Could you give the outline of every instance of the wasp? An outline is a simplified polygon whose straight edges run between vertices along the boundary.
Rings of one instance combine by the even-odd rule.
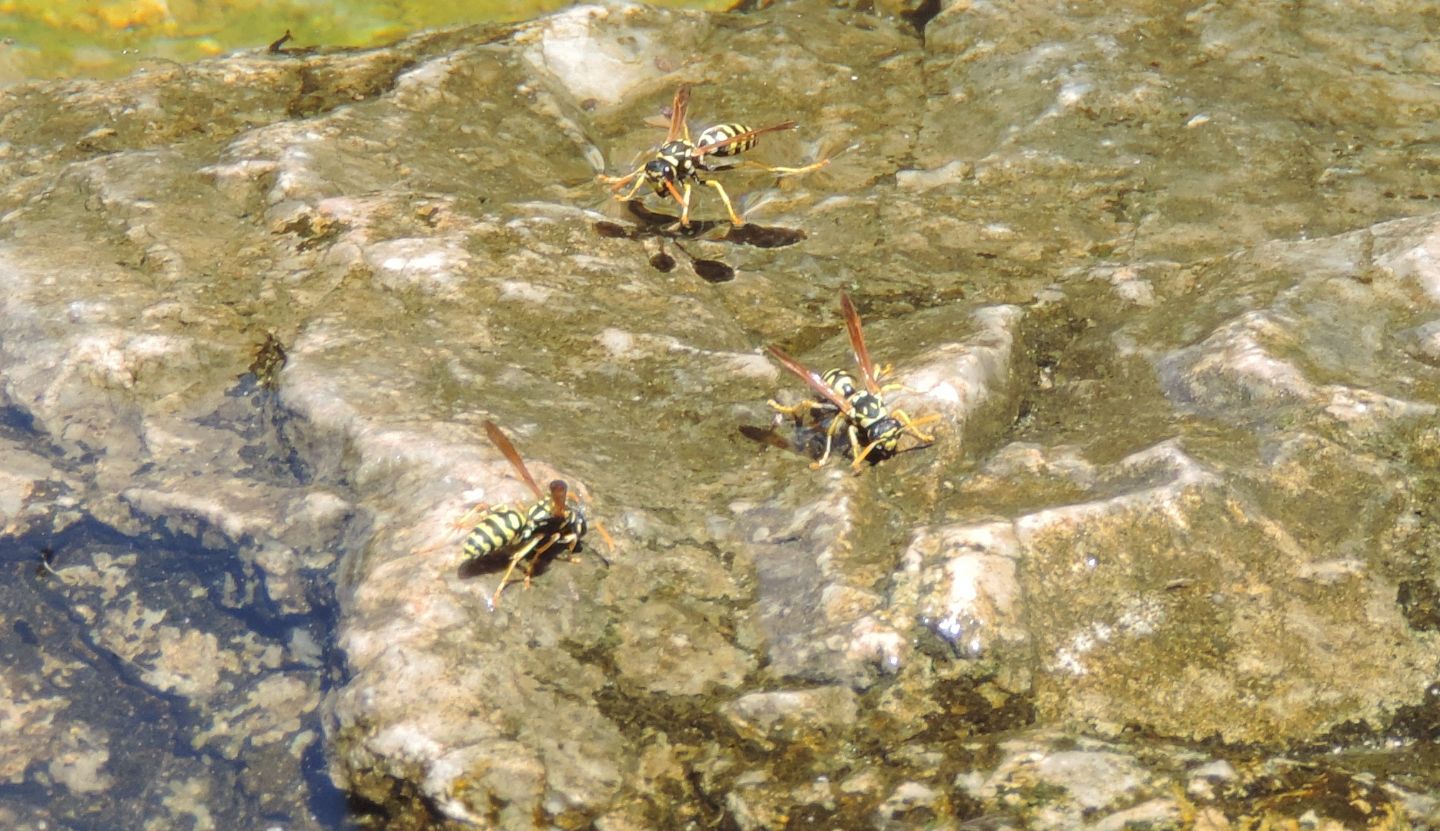
[[[772,401],[767,402],[771,408],[803,424],[808,414],[814,427],[825,435],[824,453],[811,467],[819,468],[828,460],[835,435],[843,428],[848,438],[855,471],[868,458],[872,463],[895,455],[902,436],[907,433],[928,445],[934,441],[933,437],[921,431],[919,426],[939,419],[939,414],[913,420],[904,410],[888,408],[883,398],[886,392],[905,389],[902,385],[881,386],[880,379],[892,371],[888,366],[877,371],[866,346],[859,316],[848,295],[842,290],[840,300],[849,338],[863,383],[859,385],[848,371],[833,368],[820,375],[808,369],[778,347],[771,344],[767,349],[784,367],[803,379],[824,401],[806,400],[790,407]]]
[[[620,201],[629,201],[645,185],[650,185],[657,196],[674,198],[681,207],[680,226],[689,227],[691,184],[701,184],[713,188],[722,200],[734,226],[745,224],[736,212],[728,194],[720,182],[701,175],[739,167],[742,162],[738,156],[756,145],[762,134],[794,129],[798,125],[792,120],[756,129],[737,123],[719,124],[706,129],[692,142],[686,118],[690,95],[689,85],[681,85],[674,95],[666,139],[655,152],[653,158],[624,177],[599,176],[617,192],[630,183],[630,190],[615,198]],[[795,175],[824,166],[830,160],[823,160],[800,167],[774,167],[751,161],[743,163],[782,175]]]
[[[529,472],[514,446],[494,422],[486,420],[484,426],[487,436],[536,496],[536,501],[527,507],[478,505],[466,514],[466,518],[478,512],[480,516],[462,544],[467,565],[509,553],[509,563],[492,597],[492,606],[498,605],[500,595],[518,566],[528,557],[530,561],[523,580],[527,589],[541,556],[558,546],[565,547],[567,557],[576,551],[589,528],[583,506],[570,492],[567,483],[559,479],[551,481],[547,492],[541,489]],[[598,521],[594,526],[612,551],[615,543]],[[610,561],[597,554],[608,566]]]

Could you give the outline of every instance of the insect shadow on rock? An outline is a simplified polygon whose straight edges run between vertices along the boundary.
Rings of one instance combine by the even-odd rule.
[[[665,251],[665,241],[669,241],[688,258],[696,274],[711,284],[734,280],[735,268],[721,260],[697,257],[681,244],[681,240],[698,240],[718,226],[728,225],[724,235],[706,239],[713,242],[727,242],[761,248],[777,248],[792,245],[804,239],[805,233],[798,229],[751,224],[731,226],[721,222],[701,220],[691,222],[688,226],[679,224],[677,216],[652,211],[638,200],[630,200],[626,206],[640,223],[632,227],[609,221],[597,221],[594,226],[597,233],[606,238],[623,238],[637,240],[655,239],[659,242],[658,251],[649,258],[652,267],[665,274],[675,269],[675,259]]]

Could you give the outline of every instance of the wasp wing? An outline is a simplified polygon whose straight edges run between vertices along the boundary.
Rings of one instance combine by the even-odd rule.
[[[544,493],[533,478],[513,445],[493,421],[486,420],[483,425],[490,440],[501,452],[537,497],[543,497]]]
[[[677,89],[672,103],[669,126],[667,134],[666,143],[682,138],[688,138],[688,131],[686,127],[686,117],[690,96],[690,85],[682,84]]]
[[[881,391],[876,375],[875,368],[864,339],[860,318],[848,295],[842,289],[840,295],[842,309],[850,342],[866,388],[873,395],[879,395]]]
[[[853,409],[848,401],[822,380],[820,376],[805,367],[776,346],[772,345],[767,347],[767,351],[786,368],[806,381],[812,389],[838,408],[847,416],[851,415]]]

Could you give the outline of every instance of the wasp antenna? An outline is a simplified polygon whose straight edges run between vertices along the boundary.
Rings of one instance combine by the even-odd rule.
[[[597,521],[591,521],[590,525],[595,528],[605,542],[608,549],[613,553],[615,549],[615,542],[604,526]],[[609,561],[602,557],[601,558],[608,567]]]

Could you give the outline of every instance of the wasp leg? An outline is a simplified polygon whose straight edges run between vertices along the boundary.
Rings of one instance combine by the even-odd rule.
[[[727,193],[720,182],[716,180],[701,180],[708,186],[714,188],[726,206],[730,219],[735,226],[741,226],[745,223],[736,213],[729,197]]]
[[[519,563],[543,541],[552,538],[536,536],[514,552],[511,557],[509,564],[492,596],[491,607],[498,608],[499,599],[502,591],[508,583],[511,575]]]
[[[826,431],[826,442],[825,449],[820,459],[811,464],[812,469],[820,469],[828,459],[832,449],[834,436],[843,423],[848,427],[852,447],[858,444],[858,438],[853,424],[849,424],[847,419],[842,414],[837,414]]]
[[[884,438],[877,440],[866,446],[862,446],[858,430],[855,425],[851,424],[848,431],[848,437],[850,441],[852,456],[852,471],[859,471],[861,465],[871,452],[884,441]]]
[[[624,177],[613,177],[602,175],[597,176],[598,181],[611,186],[613,191],[618,191],[633,180],[637,180],[627,196],[616,198],[625,199],[631,198],[645,180],[640,175],[645,171],[643,166]]]
[[[881,388],[882,393],[898,392],[911,393],[917,393],[921,391],[900,383],[884,384]],[[877,380],[887,374],[891,369],[889,365],[878,371],[876,375]]]
[[[475,505],[459,518],[450,523],[450,528],[454,533],[473,529],[476,517],[482,515],[489,510],[490,506],[482,502]],[[415,550],[416,555],[424,556],[450,544],[451,540],[443,540],[432,545]]]
[[[601,536],[605,542],[609,550],[613,553],[615,549],[615,544],[613,539],[606,529],[597,521],[592,520],[591,525]],[[595,556],[601,560],[608,568],[611,564],[610,561],[596,550]]]
[[[566,549],[563,557],[573,563],[577,563],[581,561],[575,557],[575,549],[580,546],[580,537],[573,534],[550,534],[550,539],[530,557],[530,566],[526,570],[526,589],[530,588],[530,579],[536,577],[536,566],[540,566],[540,557],[553,548],[555,543],[566,543]]]
[[[628,201],[634,198],[641,188],[645,185],[646,181],[643,177],[636,177],[634,183],[626,193],[622,195],[616,194],[616,201]],[[614,189],[619,190],[620,185]]]
[[[861,449],[858,448],[858,441],[852,443],[852,449],[858,451],[853,453],[854,457],[852,464],[852,471],[857,472],[861,469],[862,464],[868,456],[870,452],[883,443],[885,439],[878,439]],[[852,439],[856,438],[852,434]]]
[[[932,414],[919,419],[913,419],[902,410],[892,409],[889,414],[900,422],[905,430],[918,439],[928,443],[934,441],[934,437],[921,432],[917,426],[938,421],[942,417],[938,414]]]
[[[690,200],[691,194],[691,186],[687,181],[683,187],[683,198],[680,200],[682,205],[682,212],[680,220],[680,225],[687,228],[689,225]]]
[[[798,167],[772,166],[748,159],[742,160],[736,167],[754,168],[778,174],[782,176],[787,176],[803,174],[823,167],[829,164],[830,159],[826,158],[810,164]]]
[[[890,410],[890,415],[901,423],[903,432],[907,432],[926,443],[933,443],[934,437],[920,431],[917,426],[939,420],[941,416],[935,413],[919,419],[912,419],[902,410]],[[883,443],[886,439],[882,438],[873,442],[856,453],[852,467],[857,472],[861,464],[871,451]]]
[[[476,517],[483,514],[489,510],[489,506],[485,503],[477,503],[458,519],[454,520],[451,524],[452,529],[457,531],[464,530],[473,526]]]
[[[767,403],[770,407],[779,413],[799,420],[803,419],[803,414],[812,412],[822,407],[821,403],[810,400],[804,400],[793,406],[788,406],[782,405],[773,400],[768,400]]]

